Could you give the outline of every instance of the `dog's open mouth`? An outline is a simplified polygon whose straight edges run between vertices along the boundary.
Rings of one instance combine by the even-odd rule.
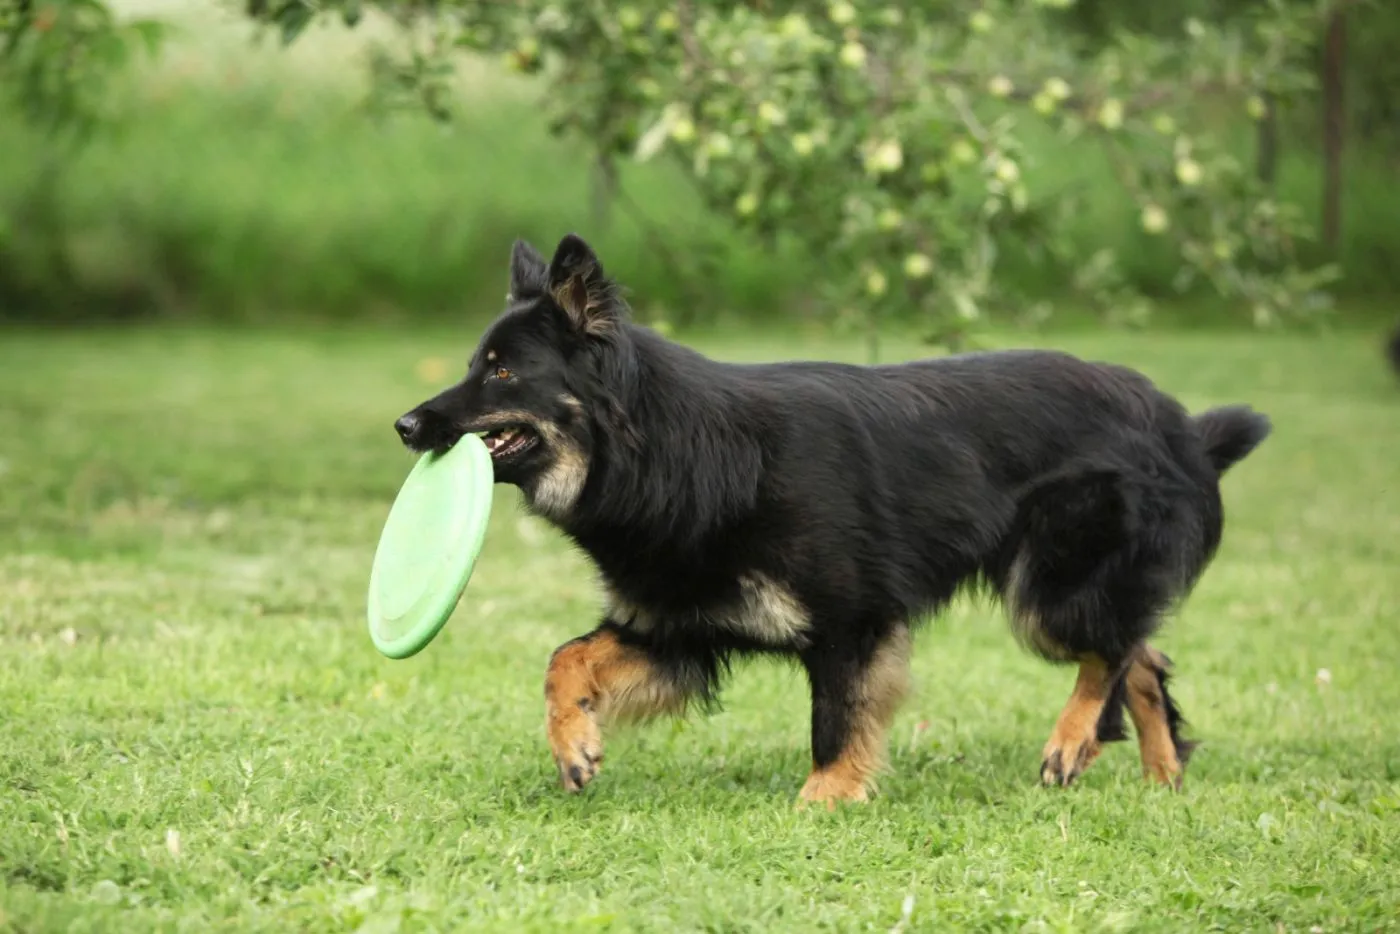
[[[521,425],[514,425],[492,430],[480,435],[494,461],[515,457],[529,450],[538,444],[539,438],[532,428]]]

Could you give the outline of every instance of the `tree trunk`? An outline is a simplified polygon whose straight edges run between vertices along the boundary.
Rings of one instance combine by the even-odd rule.
[[[1273,188],[1277,172],[1279,138],[1277,105],[1275,96],[1267,91],[1263,96],[1265,110],[1257,125],[1257,177],[1266,186]]]
[[[1339,252],[1341,237],[1342,164],[1345,118],[1345,97],[1344,93],[1346,33],[1344,4],[1338,3],[1328,17],[1323,60],[1324,153],[1325,167],[1322,232],[1324,245],[1331,255],[1336,256]]]
[[[616,195],[617,185],[617,176],[616,167],[610,156],[600,155],[594,167],[591,180],[590,219],[594,236],[600,235],[606,228],[611,218],[611,209]]]

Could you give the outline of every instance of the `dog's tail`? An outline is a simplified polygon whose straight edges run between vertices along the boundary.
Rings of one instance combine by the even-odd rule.
[[[1391,366],[1400,375],[1400,326],[1398,326],[1390,336],[1387,347],[1387,353]]]
[[[1222,474],[1253,451],[1273,431],[1269,418],[1246,405],[1230,405],[1209,410],[1193,417],[1192,421],[1201,440],[1208,458],[1218,474]]]

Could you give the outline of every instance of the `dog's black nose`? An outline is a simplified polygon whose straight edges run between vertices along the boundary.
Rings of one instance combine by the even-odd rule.
[[[396,421],[394,426],[401,439],[405,443],[410,443],[419,432],[421,425],[421,418],[416,413],[409,413],[402,416]]]

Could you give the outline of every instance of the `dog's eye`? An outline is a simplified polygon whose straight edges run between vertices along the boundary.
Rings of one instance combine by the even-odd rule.
[[[497,367],[494,373],[494,377],[499,380],[507,380],[511,378],[513,374],[511,370],[505,367]]]

